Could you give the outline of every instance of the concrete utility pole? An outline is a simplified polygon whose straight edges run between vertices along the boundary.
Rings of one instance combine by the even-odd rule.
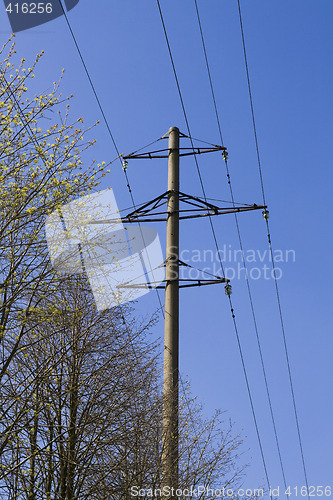
[[[180,132],[177,127],[171,127],[168,133],[159,138],[158,141],[168,138],[168,148],[142,152],[142,148],[128,155],[121,155],[123,159],[123,168],[126,173],[129,159],[147,159],[168,158],[168,190],[122,217],[122,222],[127,224],[153,222],[167,222],[166,255],[166,275],[165,280],[151,281],[145,279],[143,283],[123,283],[122,288],[165,289],[165,328],[164,351],[163,404],[162,429],[161,480],[161,486],[170,488],[169,497],[177,497],[176,492],[179,486],[178,419],[179,402],[178,398],[179,390],[179,289],[184,288],[225,283],[225,295],[231,295],[231,286],[227,278],[211,274],[197,269],[202,275],[209,275],[209,279],[203,278],[179,278],[179,266],[194,267],[179,260],[179,220],[199,218],[263,209],[264,218],[268,215],[267,207],[255,204],[243,206],[239,204],[225,207],[216,206],[204,199],[184,193],[179,191],[179,157],[215,152],[222,152],[223,159],[227,159],[227,152],[225,147],[208,143],[204,140],[205,146],[194,147],[192,138]],[[190,147],[180,146],[180,138],[191,140]],[[114,222],[111,218],[107,220],[92,221],[93,224],[102,224]],[[186,205],[187,209],[180,209],[180,203]],[[167,203],[167,210],[159,208]]]
[[[168,148],[145,152],[137,151],[123,157],[125,170],[127,166],[127,159],[143,159],[168,158],[168,190],[162,194],[139,207],[121,219],[124,223],[167,222],[166,255],[166,277],[161,284],[154,282],[150,284],[150,288],[165,289],[165,328],[164,351],[163,406],[162,431],[161,486],[170,488],[170,497],[177,497],[176,492],[179,479],[178,428],[179,360],[179,288],[226,283],[225,294],[230,295],[231,287],[227,278],[210,274],[208,279],[179,278],[179,265],[188,265],[179,260],[179,224],[180,220],[234,213],[262,209],[266,210],[266,206],[255,205],[221,207],[211,204],[205,199],[199,198],[179,191],[179,157],[221,151],[224,159],[227,155],[225,147],[212,144],[194,148],[191,140],[191,147],[179,147],[180,137],[184,139],[189,137],[179,132],[178,127],[171,127],[168,133],[159,139],[169,139]],[[167,202],[167,211],[160,211],[160,207]],[[187,204],[187,210],[180,210],[180,203]],[[147,282],[134,286],[147,288]]]
[[[179,349],[179,128],[171,127],[169,131],[168,183],[167,218],[166,259],[165,317],[164,364],[163,395],[162,447],[162,477],[163,485],[177,489],[178,485],[178,391]]]

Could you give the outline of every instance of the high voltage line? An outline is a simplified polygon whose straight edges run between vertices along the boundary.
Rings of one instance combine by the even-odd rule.
[[[108,121],[104,111],[88,69],[79,46],[65,10],[62,4],[61,0],[58,0],[60,5],[68,27],[81,61],[97,102],[99,108],[111,139],[116,151],[123,171],[125,176],[126,183],[131,199],[133,205],[136,209],[136,204],[134,200],[133,192],[130,185],[129,178],[127,173],[126,168],[123,168],[123,164],[120,153],[113,135]],[[164,317],[164,311],[162,303],[158,289],[156,289],[160,309]],[[145,242],[141,226],[139,222],[139,226],[143,243],[145,244]],[[153,272],[148,251],[147,255],[149,266]]]
[[[235,220],[243,264],[245,271],[245,275],[248,293],[252,315],[257,342],[260,358],[269,406],[274,432],[281,470],[285,488],[285,492],[287,489],[287,485],[283,463],[276,424],[273,409],[263,355],[254,306],[251,288],[250,286],[243,246],[237,213],[235,213]],[[197,0],[194,0],[196,13],[199,27],[203,50],[210,86],[215,113],[221,144],[223,147],[223,140],[221,124],[215,94],[212,77],[210,69],[204,36]],[[225,164],[228,184],[233,205],[235,206],[234,196],[228,164],[228,160],[226,156],[225,160]]]
[[[304,474],[308,495],[308,499],[310,500],[309,493],[309,487],[302,442],[298,414],[295,397],[290,363],[288,351],[283,317],[278,284],[276,276],[276,270],[269,223],[268,219],[266,218],[267,234],[274,275],[275,288],[278,307],[280,319],[283,342],[287,365],[291,392],[296,424]],[[238,10],[240,25],[244,58],[249,95],[254,135],[257,157],[258,168],[263,199],[265,205],[265,194],[261,163],[256,125],[253,102],[247,55],[241,8],[240,0],[237,0],[238,4]]]

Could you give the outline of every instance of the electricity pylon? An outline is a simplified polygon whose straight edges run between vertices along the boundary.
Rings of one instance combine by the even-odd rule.
[[[164,349],[163,400],[161,482],[161,486],[167,486],[171,492],[170,496],[174,496],[178,486],[179,453],[178,444],[178,410],[179,388],[179,288],[207,285],[218,283],[226,283],[226,293],[230,294],[229,280],[219,276],[215,276],[211,279],[179,279],[179,265],[185,265],[179,258],[179,220],[186,219],[262,209],[268,208],[261,205],[249,205],[223,208],[210,204],[206,200],[183,193],[179,189],[179,160],[181,156],[185,156],[220,151],[225,158],[227,154],[225,147],[213,145],[211,147],[189,148],[180,148],[180,138],[188,137],[180,132],[177,127],[171,127],[166,135],[160,139],[169,138],[168,149],[163,149],[141,153],[133,153],[129,155],[123,156],[123,168],[127,169],[128,159],[141,159],[168,158],[168,190],[161,195],[136,209],[122,218],[122,222],[133,223],[160,221],[166,221],[167,236],[166,241],[166,258],[165,262],[166,274],[163,286],[155,283],[134,286],[140,286],[165,289],[165,326]],[[184,210],[180,209],[180,202],[188,204],[190,209]],[[166,203],[167,211],[155,211]]]

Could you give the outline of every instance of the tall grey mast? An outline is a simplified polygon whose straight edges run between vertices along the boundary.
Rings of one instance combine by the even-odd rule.
[[[164,282],[151,282],[148,288],[165,289],[165,326],[164,349],[163,402],[162,437],[161,474],[161,487],[167,486],[170,492],[170,496],[174,496],[179,484],[178,406],[179,380],[179,288],[226,283],[225,291],[228,296],[231,292],[231,287],[228,279],[210,274],[208,279],[179,278],[179,265],[190,267],[179,259],[179,220],[191,219],[262,209],[266,210],[267,206],[255,205],[242,205],[221,207],[211,204],[207,200],[181,192],[179,188],[179,157],[220,151],[225,159],[227,155],[225,147],[212,144],[208,146],[194,148],[191,139],[191,147],[180,147],[180,136],[183,140],[189,137],[179,132],[178,127],[171,127],[168,133],[158,140],[168,138],[168,148],[142,152],[139,150],[123,157],[124,169],[127,169],[127,159],[143,159],[168,158],[168,190],[155,198],[140,206],[122,218],[123,223],[167,222],[166,253],[166,276]],[[147,288],[146,282],[134,286]],[[180,202],[186,205],[186,209],[180,209]],[[167,210],[161,209],[167,202]],[[128,284],[123,286],[134,287]]]
[[[162,477],[163,485],[170,486],[177,489],[178,481],[178,381],[179,359],[179,233],[179,129],[173,126],[169,131],[168,183],[167,214],[166,255],[165,315],[164,361],[163,397],[162,452]]]

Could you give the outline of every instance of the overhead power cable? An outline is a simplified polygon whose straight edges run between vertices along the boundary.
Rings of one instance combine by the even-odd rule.
[[[259,431],[255,410],[246,367],[242,348],[241,344],[232,301],[230,295],[228,295],[229,303],[235,332],[242,365],[253,418],[261,456],[267,482],[268,488],[270,488],[270,483],[264,454]],[[172,53],[161,7],[159,0],[157,0],[157,4],[161,20],[165,38],[176,83],[181,104],[188,133],[193,151],[195,151],[192,136],[186,111],[177,73]],[[225,278],[225,273],[223,263],[220,255],[218,251],[219,250],[215,231],[211,216],[209,216],[209,219],[214,241],[217,251],[223,276]],[[194,154],[194,158],[199,178],[200,183],[205,201],[207,200],[206,194],[201,173],[196,154]]]
[[[235,213],[235,220],[239,243],[241,251],[243,265],[245,270],[245,275],[248,293],[252,315],[257,342],[266,391],[270,412],[274,433],[284,485],[286,492],[287,485],[280,446],[273,408],[270,393],[268,381],[265,366],[261,343],[252,295],[247,269],[246,261],[244,255],[243,244],[238,219],[237,213]],[[213,83],[207,52],[205,40],[198,5],[197,0],[194,0],[196,13],[199,27],[204,56],[209,80],[211,93],[214,106],[215,114],[222,147],[223,145],[223,141],[222,130]],[[228,184],[233,205],[235,208],[235,203],[227,157],[224,158]]]
[[[303,449],[302,439],[301,435],[297,408],[290,362],[287,345],[285,329],[280,298],[280,294],[276,275],[276,271],[274,255],[268,218],[266,218],[267,234],[274,275],[275,288],[281,326],[285,354],[288,371],[291,392],[297,430],[299,444],[303,468],[306,485],[307,486],[308,498],[310,500],[309,493],[309,487],[307,471]],[[238,0],[238,9],[241,33],[243,50],[247,81],[253,127],[259,174],[263,200],[264,204],[266,204],[266,200],[261,163],[255,117],[250,79],[245,39],[241,9],[240,0]]]
[[[58,1],[60,5],[69,30],[87,77],[99,108],[108,131],[110,137],[118,156],[125,177],[126,183],[131,199],[133,205],[136,209],[136,205],[132,189],[130,185],[129,178],[127,172],[127,170],[122,162],[120,153],[110,126],[97,92],[89,71],[72,28],[65,10],[62,4],[61,0]],[[156,288],[156,291],[160,308],[164,318],[164,311],[162,303],[159,292]],[[145,246],[145,242],[141,225],[142,224],[138,223],[140,230],[142,240]],[[150,260],[148,252],[146,252],[150,268],[152,271],[152,266]]]

